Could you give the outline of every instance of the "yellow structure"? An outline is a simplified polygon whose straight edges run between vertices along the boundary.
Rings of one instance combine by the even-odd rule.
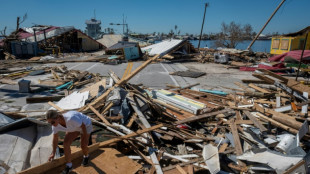
[[[272,37],[272,39],[270,53],[276,55],[295,50],[302,50],[304,46],[304,43],[306,36],[307,33],[310,33],[310,26],[302,30],[295,33],[292,33],[280,36],[276,36]],[[307,39],[306,46],[305,50],[310,50],[310,34],[309,34]]]

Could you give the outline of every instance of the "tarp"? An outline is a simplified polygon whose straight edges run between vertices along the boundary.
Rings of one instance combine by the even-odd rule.
[[[288,56],[293,58],[299,61],[300,61],[302,50],[294,50],[296,51],[292,51],[284,53],[280,55],[274,56],[269,58],[268,60],[274,62],[281,62],[279,61],[283,62],[285,57],[289,57]],[[305,50],[303,56],[303,62],[306,61],[304,62],[309,62],[310,56],[310,50]]]

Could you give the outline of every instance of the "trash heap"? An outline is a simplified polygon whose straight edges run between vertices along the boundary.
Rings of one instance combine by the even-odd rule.
[[[248,63],[254,63],[262,61],[270,57],[270,53],[260,52],[254,52],[246,50],[242,50],[223,48],[214,49],[206,48],[200,48],[200,52],[195,58],[195,60],[201,63],[212,62],[225,64],[229,64],[232,60],[233,62]],[[247,65],[242,65],[245,66]]]
[[[127,83],[136,74],[154,60],[157,56],[147,61],[126,77],[121,79],[112,72],[109,84],[98,87],[97,83],[86,87],[90,89],[98,89],[85,102],[85,106],[78,106],[77,110],[91,117],[95,128],[92,135],[97,137],[90,146],[91,160],[95,167],[89,168],[75,167],[74,172],[95,172],[99,169],[106,172],[145,173],[197,173],[201,172],[220,173],[308,173],[309,149],[308,101],[309,87],[290,79],[285,78],[267,70],[259,69],[253,76],[260,80],[243,80],[247,85],[239,83],[241,89],[229,94],[218,91],[194,90],[189,87],[176,87],[158,90],[143,87]],[[65,161],[63,156],[58,159],[25,170],[19,173],[33,173],[37,171],[49,173],[55,173],[62,170]],[[65,108],[67,104],[49,103],[61,113],[73,108]],[[72,160],[77,161],[82,153],[80,149],[75,149],[72,153]],[[97,132],[103,130],[110,132],[101,134],[108,140],[99,140]]]

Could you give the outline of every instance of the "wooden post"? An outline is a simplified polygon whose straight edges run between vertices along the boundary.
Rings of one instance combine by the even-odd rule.
[[[299,64],[298,69],[296,76],[296,79],[295,80],[297,81],[300,69],[301,65],[304,52],[304,51],[306,48],[306,46],[308,35],[309,32],[307,32],[304,43],[304,45],[301,56]]]
[[[278,10],[282,5],[285,1],[286,0],[283,0],[276,9],[270,17],[262,28],[257,34],[253,40],[248,47],[247,50],[249,50],[254,43],[265,28],[276,13]]]
[[[205,3],[205,7],[203,19],[202,24],[200,35],[198,46],[198,51],[200,47],[200,44],[202,36],[203,28],[205,20],[206,9],[208,5],[208,3]]]

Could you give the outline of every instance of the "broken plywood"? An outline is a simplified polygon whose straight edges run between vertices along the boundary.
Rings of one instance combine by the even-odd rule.
[[[112,174],[125,173],[130,174],[130,173],[134,174],[143,166],[132,160],[115,149],[111,148],[101,148],[91,154],[90,159],[91,157],[90,165],[86,167],[79,166],[72,171],[78,173],[97,174],[101,173]]]

